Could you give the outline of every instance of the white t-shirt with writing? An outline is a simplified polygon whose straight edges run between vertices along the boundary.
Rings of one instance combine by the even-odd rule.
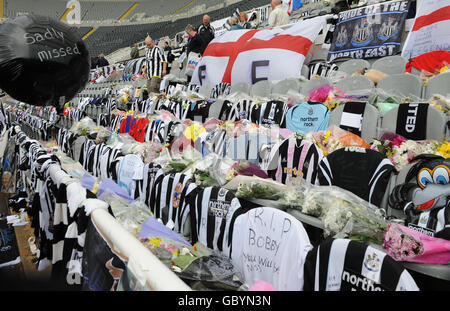
[[[245,283],[250,286],[260,280],[270,283],[279,291],[301,291],[303,287],[303,271],[306,255],[312,248],[307,234],[301,222],[287,213],[277,209],[266,207],[252,209],[246,213],[238,216],[234,224],[234,230],[232,238],[232,251],[231,256],[233,264],[241,274]]]

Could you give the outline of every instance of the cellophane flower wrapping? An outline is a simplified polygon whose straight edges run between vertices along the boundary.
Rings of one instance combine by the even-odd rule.
[[[304,214],[319,218],[324,223],[324,235],[342,238],[349,238],[355,240],[372,242],[381,244],[388,223],[384,216],[384,211],[362,199],[350,192],[335,186],[320,186],[312,185],[304,181],[295,186],[288,186],[277,183],[255,179],[254,182],[240,184],[236,193],[236,197],[275,200],[280,207],[296,209]]]
[[[440,155],[444,157],[449,157],[450,154],[447,154],[446,149],[450,147],[450,143],[444,141],[441,143],[435,140],[427,140],[419,141],[409,140],[399,135],[392,133],[385,133],[379,140],[375,139],[370,148],[383,154],[390,159],[394,166],[399,171],[409,164],[413,158],[421,154],[429,154]]]
[[[382,245],[388,255],[398,261],[404,261],[425,263],[432,264],[443,264],[447,265],[450,261],[450,241],[443,239],[429,236],[413,229],[394,223],[393,223],[388,225]]]

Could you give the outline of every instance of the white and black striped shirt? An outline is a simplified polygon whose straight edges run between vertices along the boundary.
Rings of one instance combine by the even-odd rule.
[[[347,190],[374,205],[380,206],[383,197],[391,174],[395,169],[391,161],[379,152],[369,149],[354,147],[347,147],[336,150],[320,161],[319,166],[318,178],[320,185],[334,185]]]
[[[365,244],[347,239],[331,239],[331,237],[309,252],[306,258],[304,272],[304,291],[415,291],[419,290],[414,280],[407,270],[400,264],[380,250]]]
[[[164,225],[168,225],[170,222],[174,231],[180,233],[184,232],[184,228],[189,212],[188,202],[186,197],[196,186],[190,176],[180,173],[174,173],[165,175],[163,170],[161,169],[156,174],[150,195],[149,206],[156,219],[161,219]]]
[[[156,46],[151,49],[148,49],[146,54],[147,72],[149,78],[155,77],[162,78],[163,67],[163,63],[167,63],[167,60],[164,54],[159,47]]]
[[[318,184],[318,167],[320,162],[324,156],[322,150],[314,143],[294,137],[291,137],[281,142],[274,145],[267,159],[263,159],[262,167],[271,178],[286,185],[298,185],[298,184],[302,178],[312,184]]]
[[[220,252],[226,256],[230,254],[231,243],[229,233],[232,227],[231,221],[233,220],[233,216],[256,206],[243,207],[239,199],[235,197],[233,193],[225,188],[215,187],[197,187],[190,195],[189,200],[191,227],[191,235],[192,243],[200,242],[209,248]]]

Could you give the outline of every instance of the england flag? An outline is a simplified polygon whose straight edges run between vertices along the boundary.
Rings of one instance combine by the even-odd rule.
[[[422,54],[433,51],[442,50],[450,51],[450,34],[449,30],[450,26],[450,5],[449,0],[422,0],[419,5],[412,30],[409,33],[404,45],[402,56],[409,59],[414,58]]]
[[[260,30],[240,30],[228,31],[210,42],[194,72],[192,79],[192,84],[202,85],[207,84],[216,85],[220,83],[228,83],[233,84],[241,82],[245,82],[252,85],[261,80],[268,80],[272,82],[276,82],[287,78],[300,76],[301,69],[305,58],[311,46],[326,23],[325,17],[321,16],[297,23],[284,30],[280,28],[275,28]]]

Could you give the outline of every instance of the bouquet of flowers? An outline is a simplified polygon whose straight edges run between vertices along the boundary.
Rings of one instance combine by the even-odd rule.
[[[360,198],[354,194],[346,190],[333,186],[320,186],[310,185],[305,183],[300,188],[296,188],[297,195],[290,194],[291,190],[285,192],[284,197],[294,197],[298,200],[296,204],[291,204],[290,207],[298,209],[303,213],[309,215],[319,218],[323,222],[325,230],[324,231],[325,236],[333,235],[334,237],[349,238],[355,240],[374,242],[380,244],[387,226],[387,222],[384,217],[383,211]]]
[[[429,236],[413,229],[394,223],[388,225],[382,245],[388,255],[398,261],[418,262],[432,264],[442,264],[447,265],[450,260],[450,241],[445,239]]]
[[[433,96],[429,102],[429,104],[435,108],[439,109],[439,110],[448,115],[450,115],[450,100],[441,95],[435,94],[437,95],[433,95]]]
[[[342,148],[349,147],[355,147],[370,148],[370,146],[360,137],[354,134],[344,130],[335,125],[331,125],[328,129],[324,131],[314,132],[310,132],[305,135],[304,139],[316,143],[323,151],[325,156],[334,151]]]
[[[389,224],[386,231],[382,245],[389,255],[396,260],[400,261],[404,261],[415,256],[422,254],[424,250],[423,243],[420,241],[402,231],[400,227],[395,225]]]
[[[440,145],[438,141],[432,140],[416,141],[407,139],[397,134],[391,133],[385,133],[380,140],[375,139],[371,146],[371,149],[380,152],[390,159],[397,170],[400,170],[409,164],[413,158],[421,154],[431,154],[440,155],[444,157],[449,157],[450,145],[448,142],[444,142]]]

